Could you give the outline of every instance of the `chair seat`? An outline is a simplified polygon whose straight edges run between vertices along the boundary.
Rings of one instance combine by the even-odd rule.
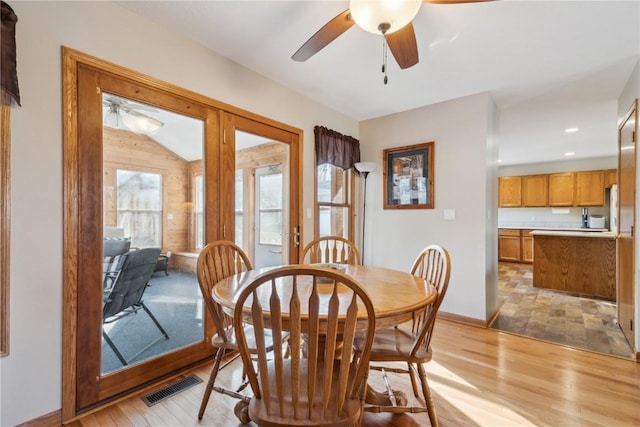
[[[222,336],[216,333],[211,337],[211,342],[214,347],[236,350],[238,349],[238,347],[235,333],[232,326],[225,329],[226,340],[224,340]],[[245,324],[244,330],[247,341],[247,343],[251,353],[255,354],[257,345],[256,344],[253,331],[253,326],[249,324]],[[273,351],[273,338],[271,330],[265,330],[265,343],[267,352]]]
[[[346,400],[342,413],[328,413],[322,414],[322,404],[324,397],[324,389],[320,387],[313,403],[311,417],[307,418],[306,413],[309,407],[309,401],[305,398],[307,393],[299,393],[296,407],[301,415],[296,419],[293,410],[293,400],[291,384],[291,360],[284,360],[284,398],[281,402],[275,394],[278,389],[276,381],[275,366],[274,362],[269,362],[268,367],[270,382],[269,386],[271,406],[269,414],[267,410],[264,392],[260,399],[253,397],[249,405],[249,413],[252,421],[261,426],[293,426],[297,425],[314,426],[347,426],[356,425],[361,413],[362,406],[359,398]],[[331,394],[333,400],[337,394],[338,377],[335,371],[334,379],[332,383]],[[323,371],[320,367],[316,372],[316,383],[321,384],[323,380],[320,375]],[[307,363],[302,359],[300,369],[308,371]],[[307,383],[306,379],[300,383],[300,388],[306,391]],[[329,412],[338,405],[333,401],[328,406]],[[284,402],[283,413],[280,413],[280,404]]]
[[[411,332],[406,330],[401,327],[396,327],[392,328],[376,330],[370,358],[370,362],[397,361],[412,363],[425,363],[431,360],[432,355],[430,349],[427,351],[420,347],[415,356],[411,357],[411,352],[415,343],[415,337]],[[354,345],[357,350],[362,347],[362,337],[358,335],[354,341]]]

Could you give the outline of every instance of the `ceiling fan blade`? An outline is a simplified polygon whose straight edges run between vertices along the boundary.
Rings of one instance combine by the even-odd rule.
[[[305,61],[321,50],[343,33],[354,25],[354,21],[351,19],[350,10],[348,9],[343,12],[332,19],[319,30],[296,51],[292,57],[293,60],[300,62]]]
[[[388,46],[401,69],[405,69],[417,64],[419,59],[416,38],[412,23],[409,24],[397,31],[390,34],[385,35]]]
[[[149,105],[127,100],[123,104],[123,106],[125,106],[129,109],[134,110],[138,110],[157,113],[158,109]]]

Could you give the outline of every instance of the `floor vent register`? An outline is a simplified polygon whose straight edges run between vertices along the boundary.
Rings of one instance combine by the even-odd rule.
[[[202,382],[200,378],[194,375],[191,375],[177,382],[157,391],[143,397],[142,396],[142,400],[150,407],[178,393]]]

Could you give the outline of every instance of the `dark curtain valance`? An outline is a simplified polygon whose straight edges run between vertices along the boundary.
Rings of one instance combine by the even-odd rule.
[[[360,154],[359,141],[351,136],[346,136],[322,126],[315,126],[314,130],[315,138],[316,162],[317,166],[328,163],[346,170],[352,168],[354,164],[360,161]]]
[[[16,23],[18,19],[12,8],[2,0],[0,3],[1,15],[0,50],[1,54],[0,61],[1,74],[0,75],[0,86],[2,90],[15,100],[15,101],[20,106],[20,99],[17,72],[17,57],[16,52],[15,29]]]

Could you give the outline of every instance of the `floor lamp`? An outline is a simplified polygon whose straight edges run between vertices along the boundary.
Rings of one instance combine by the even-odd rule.
[[[367,191],[366,193],[367,183],[367,178],[369,173],[375,171],[377,166],[375,162],[359,162],[354,164],[357,171],[361,173],[364,177],[363,209],[362,234],[362,241],[361,252],[362,262],[364,266],[364,253],[365,231],[365,226],[366,204],[366,199]]]

